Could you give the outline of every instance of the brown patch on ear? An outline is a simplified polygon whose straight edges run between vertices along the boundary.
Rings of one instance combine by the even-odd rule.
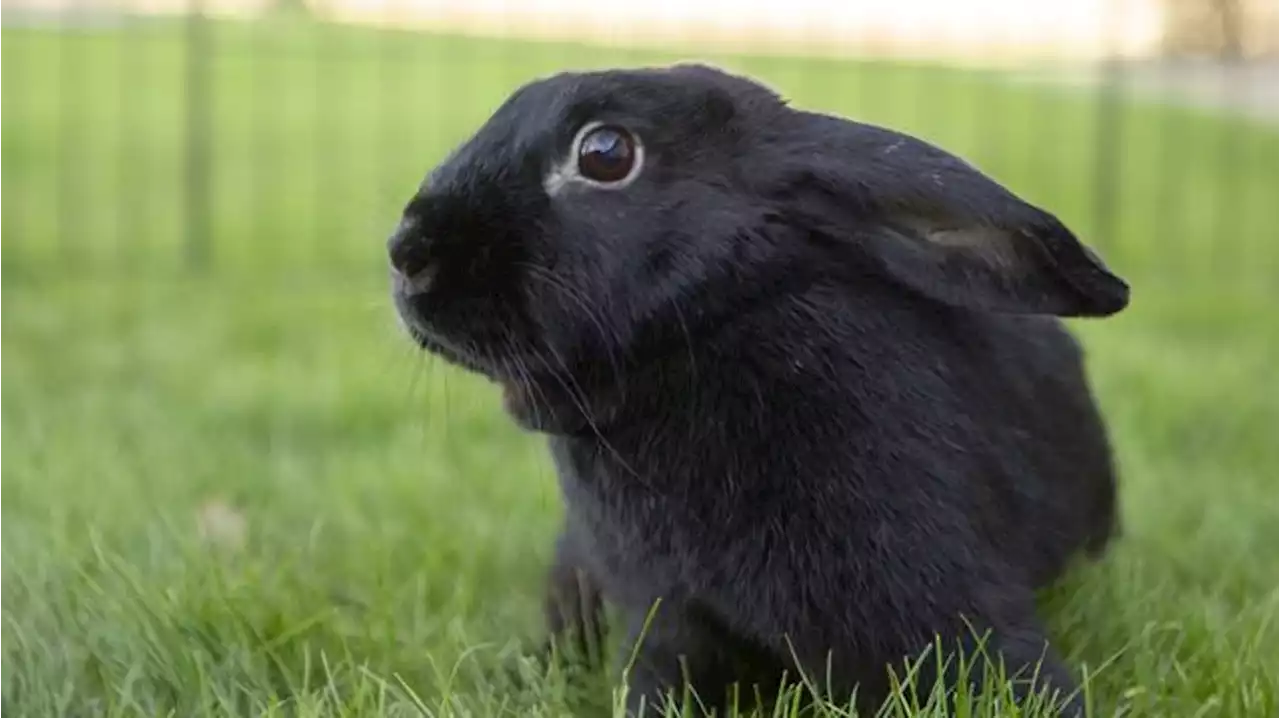
[[[949,226],[942,222],[916,217],[900,219],[897,223],[910,230],[912,234],[930,244],[949,250],[963,251],[998,269],[1014,271],[1022,260],[1011,232],[991,225]]]
[[[918,294],[949,305],[990,312],[1104,317],[1124,309],[1128,303],[1129,287],[1053,215],[1027,203],[961,159],[923,141],[893,131],[802,111],[789,111],[780,117],[789,143],[784,154],[770,156],[783,168],[766,186],[786,217],[807,230],[836,253],[867,260],[886,276]]]
[[[884,225],[882,233],[864,240],[867,248],[896,280],[945,303],[990,311],[1030,314],[1055,314],[1061,316],[1103,316],[1121,310],[1127,302],[1127,286],[1113,275],[1060,225],[1050,226],[1042,233],[1030,228],[1008,228],[977,220],[966,227],[957,220],[926,216],[899,216]]]

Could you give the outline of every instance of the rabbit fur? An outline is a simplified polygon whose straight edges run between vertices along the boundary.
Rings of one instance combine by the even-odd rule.
[[[964,161],[918,139],[883,128],[794,108],[764,85],[705,64],[557,74],[522,86],[429,176],[408,204],[389,244],[395,304],[405,327],[422,347],[502,385],[506,409],[521,426],[546,435],[566,508],[545,604],[553,639],[597,644],[604,600],[625,616],[628,706],[634,713],[690,688],[705,706],[717,706],[733,684],[767,690],[801,671],[837,699],[873,712],[891,690],[890,674],[940,640],[959,650],[976,650],[978,639],[1010,669],[1037,675],[1017,689],[1073,692],[1077,683],[1047,643],[1033,598],[1079,554],[1100,555],[1118,526],[1115,476],[1108,438],[1085,373],[1082,351],[1059,317],[1106,317],[1128,306],[1129,287],[1054,216],[1027,203]],[[633,181],[607,187],[574,175],[575,139],[590,122],[624,128],[643,151]],[[920,681],[961,679],[925,660]],[[1080,711],[1080,697],[1066,696],[1065,707]]]

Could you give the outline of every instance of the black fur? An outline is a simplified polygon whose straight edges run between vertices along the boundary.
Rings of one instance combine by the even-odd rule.
[[[1084,374],[1081,350],[1055,316],[1105,316],[1128,305],[1128,289],[1054,217],[1027,204],[962,161],[926,143],[888,130],[792,109],[770,89],[702,65],[558,75],[522,87],[420,188],[391,243],[398,310],[421,345],[502,384],[508,411],[526,428],[547,433],[568,509],[546,606],[552,633],[593,645],[600,639],[600,595],[624,609],[633,639],[659,600],[629,676],[632,708],[689,684],[711,706],[734,681],[768,688],[800,669],[845,699],[857,687],[861,708],[874,709],[889,691],[888,672],[941,638],[964,646],[971,630],[989,632],[988,643],[1012,670],[1041,662],[1042,684],[1070,693],[1074,680],[1045,644],[1032,593],[1057,578],[1075,553],[1102,551],[1116,526],[1115,486],[1108,440]],[[636,182],[619,191],[571,184],[549,193],[542,178],[563,161],[577,128],[592,120],[622,124],[642,140],[646,159]]]

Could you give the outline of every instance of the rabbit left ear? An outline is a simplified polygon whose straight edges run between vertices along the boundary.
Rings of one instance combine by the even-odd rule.
[[[964,161],[924,142],[896,132],[813,113],[795,112],[796,132],[779,162],[784,168],[775,187],[784,193],[780,210],[812,231],[812,236],[837,255],[859,254],[909,288],[948,304],[1001,312],[1071,316],[1106,316],[1122,310],[1129,302],[1128,284],[1116,276],[1055,217],[1023,201]]]

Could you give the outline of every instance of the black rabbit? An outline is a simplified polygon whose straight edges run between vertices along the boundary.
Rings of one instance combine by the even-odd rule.
[[[845,701],[856,688],[860,709],[874,710],[890,690],[889,673],[940,640],[971,650],[980,635],[1010,671],[1039,665],[1040,687],[1072,693],[1075,681],[1047,646],[1032,596],[1080,552],[1100,553],[1116,526],[1115,483],[1108,440],[1085,377],[1080,349],[1055,316],[1107,316],[1128,305],[1128,287],[1053,216],[1026,203],[966,163],[922,141],[888,130],[791,108],[774,91],[703,65],[562,74],[525,85],[433,173],[410,202],[389,245],[395,303],[406,328],[423,347],[501,384],[507,409],[522,426],[548,434],[567,509],[546,609],[553,635],[595,642],[602,595],[628,616],[631,709],[688,687],[713,706],[732,682],[769,688],[798,669]]]

